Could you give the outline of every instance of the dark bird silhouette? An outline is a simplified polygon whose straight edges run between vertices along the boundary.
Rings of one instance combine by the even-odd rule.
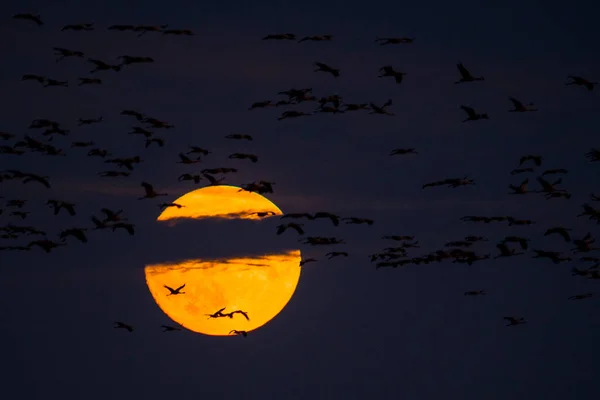
[[[120,171],[103,171],[98,173],[101,177],[126,177],[130,176],[131,173],[130,172]]]
[[[487,113],[477,113],[473,108],[462,105],[459,108],[466,112],[468,117],[464,120],[461,122],[474,121],[484,119],[490,119]]]
[[[560,252],[550,251],[540,250],[534,249],[532,250],[536,255],[531,258],[547,258],[551,260],[554,264],[558,264],[562,262],[571,261],[571,257],[563,257]]]
[[[373,225],[374,221],[372,219],[364,218],[350,217],[342,218],[342,220],[344,220],[346,224],[362,224]]]
[[[301,38],[303,39],[298,40],[298,44],[299,43],[307,41],[330,41],[334,38],[333,37],[332,35],[317,35],[313,36],[308,36]]]
[[[327,218],[330,219],[334,226],[338,226],[339,225],[340,217],[334,214],[327,212],[318,212],[313,215],[313,219]]]
[[[529,239],[517,236],[506,236],[501,242],[502,244],[511,243],[517,243],[520,245],[521,249],[526,250],[528,249],[528,244],[530,241]]]
[[[20,13],[12,15],[14,16],[11,18],[31,21],[35,23],[39,26],[43,25],[43,23],[40,15],[36,15],[29,13]]]
[[[120,115],[131,116],[135,117],[138,121],[142,121],[144,118],[144,114],[140,112],[133,110],[122,110],[120,114]]]
[[[78,86],[87,85],[93,85],[102,84],[102,80],[97,78],[83,78],[79,77],[78,79],[79,81]]]
[[[77,239],[81,242],[83,243],[87,243],[88,241],[86,233],[87,229],[85,228],[70,228],[72,229],[67,229],[60,232],[59,237],[62,241],[66,241],[67,237],[71,236]]]
[[[117,59],[121,59],[122,60],[121,64],[118,65],[122,67],[125,66],[132,64],[147,63],[153,63],[154,59],[150,57],[131,56],[127,55],[121,55],[123,56],[118,56]]]
[[[177,163],[185,164],[186,165],[199,163],[202,161],[198,159],[194,160],[191,159],[184,154],[183,153],[179,153],[180,162],[179,160]]]
[[[307,258],[300,261],[299,266],[301,267],[308,263],[313,262],[317,262],[318,260],[314,258]]]
[[[115,324],[114,328],[117,329],[124,329],[128,331],[129,332],[133,332],[134,328],[132,326],[122,322],[117,321],[113,324]]]
[[[213,185],[219,185],[223,180],[224,182],[225,177],[216,178],[212,175],[211,174],[203,173],[202,176],[209,181],[209,185],[215,186]]]
[[[226,136],[225,137],[225,138],[237,140],[247,140],[252,141],[253,139],[250,135],[244,134],[231,134]]]
[[[563,227],[556,227],[548,229],[545,231],[544,236],[547,236],[553,234],[558,234],[563,237],[563,238],[566,242],[570,242],[571,238],[568,232],[572,231],[572,229],[568,229]]]
[[[60,30],[63,31],[69,30],[78,31],[89,31],[94,30],[93,25],[93,23],[82,23],[80,24],[72,24],[66,25]]]
[[[135,27],[134,25],[125,25],[121,24],[119,25],[112,25],[107,28],[108,30],[127,31],[134,31]]]
[[[46,201],[46,204],[54,209],[54,215],[58,215],[61,209],[64,209],[72,216],[76,215],[75,206],[75,204],[57,200],[51,200],[53,199]]]
[[[499,249],[500,253],[500,254],[493,258],[495,259],[503,257],[508,257],[512,256],[521,255],[525,253],[519,253],[514,249],[509,249],[507,245],[504,243],[500,243],[495,246]]]
[[[163,328],[163,332],[170,332],[177,331],[181,331],[182,329],[178,327],[169,325],[161,325],[161,328]]]
[[[135,233],[135,227],[133,224],[129,223],[122,222],[118,222],[111,225],[110,226],[110,227],[114,233],[117,229],[124,229],[129,235],[133,236]]]
[[[580,300],[592,297],[593,293],[584,293],[586,294],[582,294],[571,296],[567,299],[572,300]]]
[[[167,296],[184,294],[186,293],[181,291],[185,286],[185,284],[184,284],[174,289],[166,285],[164,285],[164,289],[165,288],[170,292]]]
[[[598,85],[598,82],[591,82],[583,77],[570,75],[567,77],[572,80],[564,85],[575,85],[582,86],[591,91],[592,90],[594,89],[594,85]]]
[[[189,145],[190,150],[185,154],[200,154],[204,156],[206,156],[212,152],[208,150],[197,146],[193,146]]]
[[[387,236],[383,236],[382,239],[387,239],[397,241],[410,241],[414,240],[415,237],[414,236],[402,235],[385,235]]]
[[[384,71],[379,75],[378,76],[379,78],[384,77],[392,77],[394,78],[396,83],[398,84],[402,83],[403,78],[406,74],[407,73],[397,71],[391,66],[382,66],[379,71]]]
[[[303,235],[304,234],[304,230],[302,228],[303,224],[291,223],[287,223],[289,224],[282,224],[277,226],[277,235],[281,235],[282,234],[288,229],[293,229],[297,231],[299,235]]]
[[[240,310],[236,310],[225,314],[222,315],[225,317],[233,318],[234,315],[237,314],[243,315],[245,319],[249,321],[250,320],[247,312]]]
[[[464,294],[464,295],[469,296],[475,296],[482,295],[486,295],[485,291],[483,290],[473,290],[469,291],[466,291]]]
[[[526,105],[521,102],[513,97],[509,97],[509,100],[513,103],[514,107],[515,108],[508,111],[513,112],[520,112],[537,111],[537,109],[533,108],[531,108],[535,105],[532,103],[526,104]]]
[[[528,193],[528,186],[529,180],[528,178],[521,182],[519,186],[512,185],[509,185],[509,188],[514,191],[508,194],[524,194]]]
[[[522,173],[528,172],[532,172],[535,170],[532,168],[518,168],[511,171],[511,175],[521,174]]]
[[[194,181],[195,184],[198,184],[202,178],[200,175],[194,175],[187,173],[185,174],[183,174],[178,177],[178,181],[185,181],[189,180]]]
[[[240,336],[247,337],[247,331],[239,330],[231,330],[229,333],[229,335],[233,334],[237,336]]]
[[[270,217],[268,216],[273,216],[277,215],[275,212],[271,211],[266,211],[262,212],[255,212],[251,214],[260,217],[258,218]]]
[[[137,36],[138,38],[149,32],[163,32],[167,27],[168,29],[168,24],[162,24],[164,25],[153,26],[145,25],[141,25],[137,26],[133,29],[135,33],[136,32],[140,32]]]
[[[53,47],[54,52],[55,51],[54,55],[60,56],[56,59],[56,63],[68,57],[76,57],[83,58],[85,54],[81,51],[76,51],[64,48],[58,47]]]
[[[256,155],[243,153],[234,153],[228,156],[229,159],[248,159],[252,162],[255,163],[258,161],[258,157]]]
[[[175,207],[179,209],[186,206],[176,203],[163,203],[157,206],[162,210],[163,210],[170,207]]]
[[[61,81],[53,79],[48,78],[45,82],[44,87],[56,86],[61,87],[68,87],[68,81]]]
[[[503,319],[508,321],[509,323],[505,326],[512,326],[516,325],[525,324],[527,321],[522,317],[503,317]]]
[[[314,72],[320,72],[318,71],[326,72],[331,74],[335,77],[339,77],[340,75],[340,70],[332,67],[324,63],[319,62],[315,62],[314,65],[318,67],[317,68]]]
[[[415,154],[419,154],[418,153],[415,148],[397,148],[399,149],[395,149],[390,152],[390,156],[397,155]]]
[[[413,37],[386,37],[382,38],[378,36],[375,40],[375,42],[381,44],[379,45],[400,44],[409,44],[414,42],[415,38]]]
[[[165,193],[159,193],[155,191],[153,186],[150,184],[146,182],[142,182],[141,185],[144,189],[145,191],[145,195],[138,199],[154,198],[160,196],[166,196],[169,194]]]
[[[103,117],[101,116],[102,117],[85,119],[81,118],[78,118],[78,126],[89,125],[102,122],[103,121]]]
[[[369,105],[372,111],[368,114],[378,114],[382,115],[395,116],[395,114],[388,111],[387,112],[387,107],[391,106],[392,104],[392,100],[388,99],[382,106],[378,106],[373,103],[369,103]]]
[[[467,82],[479,81],[483,81],[484,77],[482,76],[478,77],[474,77],[464,66],[460,61],[457,65],[457,67],[461,76],[460,80],[455,82],[455,84]]]
[[[195,35],[191,30],[187,29],[167,29],[162,31],[164,36],[165,35],[185,36],[193,36]]]
[[[532,161],[534,162],[536,166],[541,166],[543,158],[542,156],[536,155],[525,155],[520,158],[519,165],[523,165],[526,161]]]
[[[97,149],[91,149],[88,153],[87,155],[91,157],[96,156],[103,158],[104,158],[111,155],[108,151],[104,149],[100,149],[96,148]]]
[[[600,161],[600,149],[596,149],[594,148],[585,154],[585,155],[587,159],[591,162],[596,162]]]
[[[37,240],[31,242],[26,246],[30,248],[30,249],[35,246],[39,247],[47,253],[49,253],[54,249],[58,247],[65,246],[67,245],[64,243],[58,243],[48,240]]]
[[[283,34],[270,34],[263,37],[262,40],[296,40],[296,35],[291,33],[285,33]]]
[[[313,220],[314,218],[312,214],[306,213],[289,213],[282,216],[281,219],[293,218],[294,219],[307,218],[305,219]]]
[[[88,58],[88,62],[93,64],[97,67],[92,70],[88,72],[93,73],[100,71],[112,70],[117,72],[121,70],[121,67],[117,65],[111,65],[106,63],[102,61],[101,60]]]
[[[567,174],[569,170],[560,168],[558,169],[549,169],[542,172],[541,176],[543,176],[555,174]]]
[[[275,103],[274,105],[271,100],[265,100],[267,101],[262,101],[253,103],[248,109],[248,110],[252,110],[258,108],[275,107]]]
[[[153,138],[147,138],[145,141],[145,148],[148,148],[152,143],[156,143],[159,147],[163,147],[165,143],[165,140],[161,138],[155,137]]]
[[[280,117],[276,119],[279,121],[283,120],[283,119],[300,117],[305,116],[310,116],[311,114],[294,110],[290,110],[282,113]]]
[[[46,77],[44,76],[32,74],[26,74],[21,77],[21,81],[34,80],[42,84],[46,81]]]
[[[100,211],[105,215],[103,222],[119,222],[127,220],[125,219],[127,218],[123,217],[123,211],[122,209],[115,211],[106,208],[102,208]]]
[[[333,259],[331,258],[343,256],[344,257],[348,257],[348,253],[346,252],[330,252],[324,255],[327,257],[329,258],[327,259]]]

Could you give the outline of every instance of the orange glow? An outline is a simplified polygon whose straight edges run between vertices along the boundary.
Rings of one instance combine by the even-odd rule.
[[[299,250],[292,250],[284,253],[213,260],[187,260],[175,263],[147,265],[145,269],[146,282],[154,299],[163,312],[176,322],[192,331],[215,336],[228,335],[231,330],[251,331],[262,326],[275,317],[286,306],[296,289],[300,276],[300,266],[301,254]],[[282,216],[282,211],[274,204],[260,194],[244,191],[237,187],[225,185],[205,187],[185,194],[173,202],[185,207],[169,207],[158,217],[158,221],[193,218],[262,219],[256,212],[270,212]],[[238,313],[231,318],[209,318],[206,314],[211,314],[226,306],[224,313],[240,310],[248,313],[249,321]],[[175,289],[183,284],[187,285],[182,290],[185,294],[171,295],[165,285]]]
[[[165,221],[178,218],[191,218],[195,219],[206,218],[249,219],[254,219],[256,220],[264,218],[254,214],[260,212],[272,212],[276,215],[282,215],[282,211],[273,203],[269,200],[261,195],[253,192],[241,191],[239,187],[224,185],[216,185],[201,188],[188,193],[178,198],[173,202],[185,206],[181,208],[171,207],[164,210],[158,218],[158,221]]]
[[[290,300],[298,284],[301,269],[299,265],[301,258],[299,249],[282,254],[272,254],[263,256],[213,260],[189,260],[174,264],[159,264],[146,266],[145,271],[147,285],[158,306],[173,320],[192,331],[215,336],[228,335],[231,330],[244,330],[249,332],[262,326],[275,317]],[[239,310],[247,312],[250,320],[246,320],[242,315],[236,314],[231,318],[210,318],[205,314],[211,314],[226,306],[224,313]],[[169,292],[163,285],[175,288],[185,283],[186,287],[182,290],[185,294],[168,296]]]

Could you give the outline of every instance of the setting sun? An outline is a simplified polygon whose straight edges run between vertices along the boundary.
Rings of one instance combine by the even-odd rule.
[[[238,187],[225,185],[217,185],[215,186],[208,186],[188,193],[178,198],[173,202],[183,206],[182,208],[169,207],[158,217],[158,221],[165,221],[180,218],[191,218],[195,219],[208,218],[243,219],[263,219],[256,213],[269,213],[273,215],[282,215],[282,211],[271,201],[259,194],[243,190]]]
[[[228,335],[233,330],[249,332],[264,325],[282,311],[293,295],[299,280],[301,254],[299,250],[289,250],[282,253],[221,259],[197,259],[147,265],[145,269],[146,282],[154,299],[163,312],[176,322],[192,331],[215,336]],[[205,187],[183,195],[173,202],[183,207],[169,207],[158,217],[158,221],[211,218],[236,219],[260,219],[275,215],[282,215],[282,211],[273,203],[261,195],[253,192],[243,191],[234,186],[219,185]],[[249,320],[239,313],[229,317],[209,318],[209,316],[224,307],[223,314],[239,310],[248,313]],[[185,284],[181,295],[171,295],[166,286],[177,288]]]
[[[176,264],[159,264],[146,266],[145,271],[147,285],[158,306],[173,320],[190,330],[209,335],[228,335],[231,330],[251,331],[264,325],[278,314],[290,300],[296,288],[300,275],[300,250],[295,250],[282,254],[272,254],[263,256],[214,260],[189,260]],[[247,312],[250,320],[246,320],[242,315],[235,315],[231,318],[209,318],[206,314],[211,314],[226,306],[224,313],[239,310]],[[172,296],[164,285],[175,288],[185,284],[185,294]]]

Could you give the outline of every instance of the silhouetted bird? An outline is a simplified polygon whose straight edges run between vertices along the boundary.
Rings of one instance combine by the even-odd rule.
[[[127,324],[122,322],[116,321],[115,324],[114,328],[117,329],[124,329],[128,331],[129,332],[133,332],[133,327]]]
[[[513,112],[521,112],[536,111],[538,110],[534,108],[530,108],[535,105],[532,103],[525,105],[521,102],[513,97],[509,97],[509,100],[513,103],[514,107],[515,108],[508,111]]]
[[[159,193],[155,191],[152,185],[146,182],[142,182],[141,185],[144,189],[145,191],[145,195],[138,199],[152,198],[160,196],[166,196],[169,194],[165,193]]]
[[[277,226],[277,235],[280,235],[290,228],[296,230],[300,236],[304,234],[304,230],[302,228],[303,224],[291,223],[287,223],[289,224],[282,224]]]
[[[457,65],[457,67],[461,76],[460,80],[455,82],[455,84],[467,82],[479,81],[483,81],[484,77],[482,76],[478,77],[474,77],[464,66],[460,61]]]
[[[12,15],[14,16],[11,17],[15,19],[27,20],[31,21],[35,23],[40,26],[44,24],[43,23],[40,15],[36,15],[29,13],[20,13]]]
[[[464,120],[461,122],[474,121],[484,119],[489,119],[489,116],[485,113],[477,113],[473,108],[462,105],[459,108],[466,112],[468,117]]]
[[[184,284],[174,289],[166,285],[164,285],[164,288],[168,289],[169,293],[170,292],[167,296],[184,294],[186,293],[181,291],[185,286],[187,284]]]
[[[324,63],[319,62],[314,62],[317,67],[317,69],[313,72],[320,72],[318,71],[326,72],[331,74],[335,77],[339,77],[340,75],[340,70],[332,67]]]
[[[378,76],[379,78],[384,77],[392,77],[394,78],[396,83],[399,84],[402,82],[403,78],[406,73],[401,72],[397,71],[391,66],[382,66],[379,71],[383,71],[383,73]]]
[[[522,317],[503,317],[503,319],[508,321],[509,323],[505,326],[512,326],[526,323],[525,319]]]
[[[569,75],[568,78],[572,80],[571,81],[566,83],[566,85],[575,85],[582,86],[591,91],[598,82],[591,82],[588,80],[584,78],[577,76]]]

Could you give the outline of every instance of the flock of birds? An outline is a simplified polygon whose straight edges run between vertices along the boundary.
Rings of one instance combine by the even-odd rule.
[[[477,243],[489,241],[486,237],[472,235],[446,243],[442,249],[417,255],[408,254],[421,246],[413,235],[385,235],[382,239],[397,243],[369,256],[377,268],[395,268],[411,264],[416,265],[447,261],[471,265],[476,262],[492,259],[512,257],[533,253],[533,258],[545,258],[556,264],[573,261],[573,257],[581,253],[580,262],[589,264],[584,268],[572,267],[572,274],[595,281],[600,279],[600,258],[586,255],[598,250],[591,232],[574,238],[569,227],[548,227],[544,235],[556,235],[574,246],[569,253],[530,248],[531,239],[515,235],[506,236],[496,244],[497,255],[474,251]],[[88,230],[124,230],[130,235],[135,235],[135,225],[127,220],[122,210],[100,209],[101,217],[91,216],[91,227],[70,227],[59,232],[54,240],[41,230],[12,221],[0,227],[2,243],[1,251],[28,251],[37,246],[47,253],[66,245],[70,237],[86,244]],[[287,98],[278,100],[264,100],[253,103],[248,110],[294,106],[304,103],[318,103],[313,112],[285,109],[277,119],[281,120],[323,113],[336,114],[364,110],[377,115],[395,116],[388,109],[393,103],[391,98],[379,105],[373,102],[347,103],[338,95],[314,96],[312,88],[294,88],[277,93]],[[41,130],[39,137],[29,134],[21,136],[0,131],[0,140],[14,143],[0,145],[0,154],[18,156],[32,152],[53,156],[65,156],[65,149],[54,145],[56,137],[68,137],[70,131],[57,121],[37,118],[29,124],[29,129]],[[72,141],[70,147],[74,149],[85,149],[88,157],[101,159],[103,163],[115,167],[97,172],[103,178],[126,178],[142,160],[141,156],[117,157],[110,151],[99,146],[93,141]],[[562,177],[553,181],[548,177],[568,174],[568,170],[560,168],[542,170],[535,179],[539,186],[536,191],[529,188],[530,177],[523,179],[520,183],[507,185],[511,195],[542,194],[546,199],[571,198],[571,192],[561,187]],[[153,57],[124,55],[111,62],[87,57],[83,51],[55,47],[56,63],[68,58],[84,59],[93,66],[89,74],[105,71],[117,72],[133,64],[154,62]],[[174,125],[139,111],[127,109],[120,112],[121,116],[132,118],[135,124],[129,134],[143,136],[146,148],[154,144],[163,148],[166,139],[156,135],[156,131],[172,129]],[[322,211],[315,213],[292,213],[283,215],[280,219],[329,220],[336,228],[340,223],[372,226],[375,222],[369,218],[346,217]],[[306,227],[302,222],[282,222],[275,231],[279,235],[291,230],[302,236],[301,243],[313,246],[329,246],[346,242],[336,237],[304,236]],[[235,167],[204,168],[197,173],[183,173],[177,181],[205,182],[209,185],[220,185],[228,174],[238,172]],[[108,30],[131,31],[140,36],[151,32],[164,35],[191,36],[195,34],[189,29],[169,29],[167,25],[111,25]],[[13,169],[0,170],[0,183],[20,180],[23,184],[36,183],[51,189],[50,177]],[[472,216],[461,217],[462,222],[487,224],[505,222],[510,226],[532,225],[535,221],[509,216]],[[24,208],[30,200],[2,198],[4,202],[0,214],[16,220],[26,220],[31,213]],[[188,149],[178,153],[179,163],[186,165],[198,164],[213,152],[200,146],[191,145]],[[521,156],[518,166],[509,173],[514,176],[533,172],[544,163],[542,156],[530,154]],[[442,186],[453,188],[476,184],[474,179],[464,176],[446,178],[423,184],[422,189]],[[261,40],[298,41],[332,41],[332,35],[298,37],[294,34],[269,34]],[[600,201],[600,196],[592,194],[578,217],[585,217],[600,225],[600,207],[591,204]],[[24,74],[20,80],[37,82],[45,87],[68,87],[69,82],[50,78],[44,75]],[[240,185],[242,190],[264,194],[273,193],[274,182],[260,180]],[[71,216],[76,214],[76,205],[63,200],[49,199],[45,203],[57,215],[63,211]],[[461,62],[456,65],[460,77],[455,83],[460,84],[484,81],[484,77],[473,75]],[[380,68],[379,78],[393,78],[396,84],[401,84],[406,74],[388,65]],[[402,37],[377,37],[374,41],[380,45],[411,45],[416,38]],[[466,117],[462,122],[488,120],[489,114],[461,105]],[[509,97],[513,107],[509,112],[538,112],[533,104]],[[567,85],[577,85],[591,91],[597,83],[579,76],[569,75]],[[169,195],[156,190],[149,182],[142,182],[143,195],[139,199],[151,199]],[[341,76],[341,70],[321,62],[315,62],[315,72],[329,73],[334,79]],[[207,317],[212,318],[232,318],[238,314],[249,320],[248,313],[239,309],[224,314],[225,306]],[[41,16],[31,14],[17,14],[12,17],[44,26]],[[88,31],[96,29],[92,23],[65,25],[61,30]],[[234,152],[227,158],[257,162],[259,157],[253,154]],[[397,148],[390,151],[389,156],[417,155],[416,148]],[[103,123],[104,117],[78,118],[78,127]],[[583,155],[591,162],[600,162],[600,149],[591,149]],[[78,77],[78,85],[102,84],[102,78]],[[525,324],[527,319],[520,316],[506,316],[507,326]],[[246,134],[231,134],[224,137],[232,141],[252,141],[253,137]],[[347,251],[331,251],[323,255],[328,259],[350,256]],[[165,285],[169,295],[183,295],[184,284],[175,289]],[[479,296],[487,294],[484,289],[465,291],[465,296]],[[133,332],[132,325],[118,321],[114,327]],[[158,203],[160,209],[184,206],[173,202]],[[571,295],[570,300],[581,300],[591,297],[592,293]],[[164,332],[182,330],[176,326],[162,325]],[[271,212],[257,212],[261,219],[276,216]],[[299,265],[317,262],[317,258],[304,258]],[[23,238],[27,241],[19,245],[3,244]],[[245,330],[232,330],[230,334],[248,336]],[[35,235],[42,238],[32,240]]]

